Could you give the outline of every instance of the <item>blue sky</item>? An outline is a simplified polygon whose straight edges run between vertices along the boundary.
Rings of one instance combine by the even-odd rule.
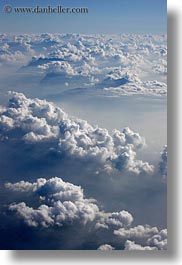
[[[31,2],[23,0],[1,0],[0,7],[0,32],[25,33],[39,33],[43,32],[60,33],[105,33],[109,34],[132,33],[154,33],[161,34],[166,33],[167,16],[166,7],[166,0],[115,0],[111,1],[107,0],[64,0],[60,1],[56,0],[52,1],[44,0],[32,0]],[[33,7],[38,5],[44,7],[48,5],[55,7],[58,5],[65,7],[86,7],[90,10],[88,14],[8,14],[3,13],[3,6],[7,4],[16,7]]]

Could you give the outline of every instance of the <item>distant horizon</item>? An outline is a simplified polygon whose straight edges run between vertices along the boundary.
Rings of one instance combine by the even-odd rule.
[[[47,34],[58,35],[62,34],[67,35],[65,34],[72,35],[89,35],[93,36],[100,35],[111,36],[134,35],[138,35],[145,36],[143,35],[150,36],[166,36],[167,38],[167,33],[131,33],[127,32],[117,33],[87,33],[69,32],[45,32],[47,31],[41,32],[9,32],[1,32],[0,30],[0,34],[15,35],[24,35],[22,34],[29,35],[38,35]]]

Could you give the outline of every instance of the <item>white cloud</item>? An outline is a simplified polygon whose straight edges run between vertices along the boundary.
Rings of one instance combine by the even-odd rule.
[[[148,163],[137,159],[136,151],[145,145],[145,139],[128,128],[124,128],[122,132],[115,130],[110,134],[107,129],[103,129],[89,124],[86,121],[75,118],[71,118],[60,108],[55,106],[45,100],[31,99],[20,93],[12,92],[8,104],[6,108],[1,108],[0,125],[0,131],[3,136],[9,137],[9,140],[16,138],[28,144],[35,144],[44,141],[49,145],[49,149],[52,148],[52,142],[56,144],[55,151],[60,152],[69,157],[83,159],[84,161],[88,160],[97,167],[104,168],[108,170],[116,169],[122,171],[127,171],[135,174],[146,173],[153,173],[154,167]],[[14,131],[16,131],[16,135],[12,136]],[[17,135],[17,129],[19,132]]]
[[[154,172],[154,166],[138,158],[138,151],[146,146],[145,139],[138,133],[127,127],[120,131],[116,130],[110,132],[106,129],[94,126],[85,121],[69,116],[60,108],[45,100],[27,98],[24,94],[12,92],[7,107],[0,107],[0,143],[8,151],[4,159],[7,169],[2,180],[15,181],[12,177],[13,169],[18,181],[22,177],[23,181],[13,183],[9,182],[5,185],[12,198],[8,198],[10,212],[5,212],[10,219],[17,217],[25,222],[28,226],[50,228],[53,234],[61,231],[64,237],[69,226],[76,231],[79,223],[80,234],[84,232],[84,240],[78,244],[83,244],[94,235],[95,246],[101,249],[113,249],[118,248],[118,242],[121,242],[121,248],[129,249],[138,249],[142,250],[155,249],[167,249],[167,229],[160,230],[150,225],[137,225],[137,216],[133,226],[133,217],[125,208],[133,209],[143,218],[141,209],[133,208],[139,205],[142,197],[139,192],[146,186],[146,191],[156,189],[154,177],[149,182],[145,182],[145,176]],[[94,96],[115,96],[132,95],[165,96],[167,92],[166,79],[166,36],[138,35],[106,36],[101,35],[59,34],[17,35],[11,36],[1,33],[0,40],[0,65],[27,64],[15,76],[21,89],[23,81],[21,71],[27,71],[27,75],[39,89],[38,81],[43,81],[49,74],[58,79],[59,93],[64,83],[67,90],[71,94],[73,88],[80,87],[84,92]],[[94,194],[98,201],[86,198],[82,188],[57,177],[46,179],[49,175],[61,174],[65,171],[65,178],[72,182],[81,184],[89,194]],[[165,147],[162,153],[159,168],[160,175],[167,176],[167,148]],[[41,82],[41,97],[46,97],[48,90]],[[31,87],[31,91],[26,88],[27,94],[33,95],[35,87]],[[136,189],[139,196],[138,204],[134,203]],[[39,169],[45,177],[35,180],[39,174]],[[38,233],[38,238],[44,229],[35,229]],[[32,170],[32,182],[27,181],[30,177],[30,170]],[[66,225],[63,230],[54,227]],[[100,245],[110,241],[112,245]],[[135,178],[130,174],[143,175]],[[106,183],[102,181],[109,174]],[[161,186],[157,186],[159,196]],[[51,93],[57,92],[55,86]],[[114,211],[110,212],[113,206],[115,202]],[[119,204],[124,205],[118,210]],[[80,170],[80,176],[78,175],[78,166]],[[95,177],[97,171],[100,176]],[[133,183],[138,184],[131,188]],[[61,85],[60,79],[64,77]],[[145,204],[149,203],[147,197]],[[50,162],[52,168],[48,167]],[[69,172],[70,163],[72,167]],[[108,212],[103,208],[107,207]],[[7,168],[11,164],[12,168]],[[89,164],[89,169],[85,168]],[[151,224],[155,222],[151,219]],[[30,57],[34,56],[29,62]]]
[[[29,182],[23,181],[18,182],[13,184],[14,183],[5,183],[5,187],[10,190],[16,192],[31,192],[37,189],[37,183],[33,183],[33,184]],[[38,183],[42,181],[43,183],[47,180],[43,179],[40,179],[37,181]]]
[[[136,249],[144,249],[144,250],[148,248],[162,250],[166,250],[167,248],[167,229],[162,229],[164,230],[159,231],[157,227],[152,227],[148,225],[139,225],[135,227],[125,228],[121,228],[117,230],[114,230],[114,235],[121,239],[127,239],[126,243],[125,244],[125,249],[129,250]],[[137,241],[142,242],[147,246],[145,247],[141,247],[140,245],[136,245],[134,241]],[[132,240],[134,240],[133,241],[129,241]]]
[[[99,209],[96,200],[85,198],[83,190],[81,187],[68,182],[63,181],[61,178],[54,177],[49,179],[40,178],[33,182],[22,181],[15,183],[6,183],[5,187],[12,192],[18,193],[20,198],[24,197],[26,202],[11,203],[8,207],[9,211],[14,212],[16,216],[24,221],[29,227],[43,227],[45,228],[59,226],[76,226],[79,224],[83,226],[88,225],[89,230],[101,237],[100,239],[108,240],[107,233],[109,234],[109,239],[112,239],[113,244],[117,243],[121,240],[121,246],[125,241],[124,250],[152,250],[156,249],[161,250],[167,250],[167,228],[159,231],[157,227],[153,227],[149,225],[139,225],[132,228],[133,217],[130,213],[124,210],[117,212],[105,212]],[[104,243],[97,249],[102,250],[111,250],[116,248]],[[32,200],[34,206],[29,206],[30,203],[32,205]],[[113,230],[117,228],[119,230]]]
[[[9,206],[9,210],[16,212],[17,215],[22,218],[27,225],[36,227],[41,226],[46,227],[55,225],[60,226],[66,223],[72,223],[75,221],[85,224],[94,220],[99,210],[97,205],[92,200],[86,199],[84,197],[83,191],[80,187],[64,181],[61,179],[56,177],[48,180],[44,179],[39,179],[34,183],[30,183],[22,181],[14,184],[10,183],[5,184],[7,188],[13,191],[24,192],[29,192],[38,196],[41,203],[44,202],[44,204],[42,204],[37,208],[33,208],[28,206],[23,202],[18,203],[14,203]]]
[[[167,229],[165,229],[161,230],[158,234],[156,234],[150,238],[148,240],[148,244],[152,246],[156,247],[160,250],[167,250]]]
[[[46,227],[56,225],[61,226],[67,223],[72,223],[76,221],[83,224],[94,221],[95,223],[95,228],[105,228],[110,229],[116,227],[128,227],[132,223],[133,219],[132,215],[126,211],[115,212],[111,213],[107,213],[100,211],[97,205],[95,200],[91,199],[86,199],[84,195],[83,191],[80,186],[73,185],[72,183],[66,182],[59,178],[55,177],[47,180],[43,178],[37,179],[37,181],[33,183],[22,181],[13,184],[11,183],[6,183],[5,187],[11,191],[21,193],[28,196],[28,197],[31,202],[31,198],[37,198],[37,202],[41,205],[36,208],[28,207],[25,202],[14,203],[9,206],[9,210],[16,212],[17,215],[22,218],[27,225],[36,227],[41,226]]]
[[[34,99],[34,100],[26,98],[23,94],[14,92],[11,93],[12,97],[10,99],[6,110],[2,110],[0,118],[0,125],[2,130],[7,132],[8,131],[13,130],[17,128],[21,129],[23,134],[22,138],[28,142],[34,142],[43,140],[48,139],[57,138],[59,134],[59,129],[58,124],[66,115],[60,108],[56,108],[53,104],[48,102],[44,100]]]
[[[132,82],[142,83],[141,82],[137,75],[132,72],[128,70],[127,72],[126,68],[124,71],[122,68],[115,68],[114,70],[109,73],[108,74],[105,81],[104,80],[104,84],[109,85],[111,87],[116,85],[117,86],[122,85]],[[116,81],[118,82],[113,82]]]
[[[157,227],[152,227],[148,225],[142,226],[144,225],[137,225],[139,226],[128,228],[130,229],[120,228],[119,230],[115,230],[114,233],[114,234],[118,236],[118,237],[131,239],[140,238],[148,238],[158,233],[158,231]]]
[[[52,34],[48,36],[44,34],[38,35],[28,35],[14,36],[4,35],[0,41],[0,61],[4,63],[7,62],[10,64],[16,62],[26,62],[31,55],[35,57],[22,69],[25,70],[31,67],[36,73],[39,68],[47,81],[49,80],[49,74],[56,74],[50,76],[54,78],[54,82],[60,83],[59,75],[69,76],[72,87],[77,88],[79,78],[81,81],[78,86],[82,85],[82,88],[87,86],[91,87],[94,96],[100,93],[99,89],[95,90],[95,85],[100,84],[103,89],[103,95],[113,95],[117,96],[130,95],[142,95],[163,96],[167,94],[166,77],[167,53],[166,36],[157,36],[149,35],[145,36],[139,35],[129,35],[115,36],[91,35],[79,35],[71,34],[67,35],[63,34]],[[84,93],[89,92],[85,88]],[[85,77],[85,79],[80,78]]]
[[[120,79],[118,79],[113,82],[110,83],[110,85],[105,87],[104,83],[103,86],[103,90],[108,93],[110,93],[116,96],[120,96],[125,95],[129,96],[130,95],[146,95],[159,96],[163,96],[167,94],[167,87],[166,83],[155,80],[149,81],[136,81],[134,80],[130,81],[124,78]],[[121,83],[124,82],[123,84]]]
[[[99,246],[98,250],[104,251],[108,251],[116,249],[115,248],[108,244],[104,244],[104,245]]]
[[[21,64],[27,62],[30,56],[34,54],[34,51],[26,38],[26,37],[22,39],[17,37],[13,37],[9,35],[8,35],[3,39],[2,37],[0,40],[0,62],[4,64],[2,65],[8,65]]]
[[[123,250],[157,250],[157,248],[155,247],[146,246],[142,246],[138,244],[137,244],[133,241],[127,240],[125,243],[125,249]]]
[[[96,224],[96,226],[95,226],[97,229],[102,228],[107,229],[115,227],[126,227],[130,226],[133,221],[133,219],[132,215],[128,212],[124,210],[123,211],[110,213],[102,213],[100,218]]]
[[[38,65],[38,68],[42,70],[45,70],[47,75],[49,73],[63,74],[72,75],[70,76],[75,75],[77,74],[68,62],[62,61],[54,61],[56,60],[49,62],[45,64]]]

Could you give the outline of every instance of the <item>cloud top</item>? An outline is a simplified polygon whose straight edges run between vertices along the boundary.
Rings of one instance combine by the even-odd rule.
[[[45,142],[47,146],[51,148],[54,142],[55,152],[64,154],[67,157],[89,161],[94,164],[96,168],[99,167],[107,171],[112,170],[127,171],[135,174],[148,173],[153,173],[154,167],[148,163],[137,159],[137,150],[145,146],[145,139],[138,134],[134,132],[128,127],[124,128],[122,132],[115,130],[110,134],[107,129],[100,128],[89,124],[86,121],[75,118],[69,117],[61,108],[57,107],[52,103],[50,103],[45,100],[33,99],[27,98],[24,94],[20,93],[12,92],[7,107],[2,107],[0,110],[0,132],[2,136],[10,141],[16,137],[16,139],[26,144],[36,144],[41,142]]]
[[[9,211],[14,213],[16,217],[24,221],[27,226],[36,228],[37,229],[41,228],[70,227],[76,227],[81,224],[82,229],[85,225],[93,233],[97,233],[98,240],[112,240],[114,247],[109,244],[101,244],[98,250],[109,250],[118,249],[118,242],[126,250],[167,250],[167,229],[160,230],[156,227],[153,227],[149,225],[142,225],[132,226],[134,218],[128,211],[124,210],[117,212],[106,212],[100,209],[96,200],[86,198],[82,188],[69,182],[65,182],[60,178],[54,177],[49,179],[40,178],[33,182],[28,182],[22,181],[14,183],[6,183],[5,186],[9,191],[19,194],[19,198],[24,198],[26,201],[11,203],[8,207]],[[117,242],[117,247],[115,247],[115,242]],[[33,206],[30,206],[34,200]]]
[[[56,177],[48,180],[42,178],[33,183],[26,182],[22,181],[14,184],[8,182],[5,186],[9,189],[13,191],[20,192],[29,192],[31,196],[34,194],[38,196],[38,201],[40,200],[41,203],[39,207],[35,209],[26,205],[24,202],[16,203],[10,205],[8,210],[16,212],[17,215],[22,218],[27,225],[35,227],[40,226],[46,227],[55,225],[60,226],[66,223],[72,223],[75,221],[85,224],[90,221],[94,220],[99,210],[96,204],[92,200],[86,199],[84,197],[83,191],[80,187],[64,181],[61,179]]]

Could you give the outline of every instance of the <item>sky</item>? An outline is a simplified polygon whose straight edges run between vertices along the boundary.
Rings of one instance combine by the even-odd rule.
[[[94,34],[98,33],[105,34],[137,33],[146,34],[166,34],[166,20],[167,16],[166,7],[166,0],[116,0],[112,1],[92,0],[64,0],[60,1],[56,0],[52,1],[44,0],[40,0],[28,2],[24,0],[13,1],[9,0],[1,0],[0,7],[0,32],[15,33],[40,33],[44,32],[57,33],[71,33]],[[89,10],[88,14],[17,14],[13,13],[7,14],[4,13],[4,5],[10,5],[13,7],[34,7],[38,6],[45,7],[49,5],[53,7],[60,5],[63,7],[85,7]]]

